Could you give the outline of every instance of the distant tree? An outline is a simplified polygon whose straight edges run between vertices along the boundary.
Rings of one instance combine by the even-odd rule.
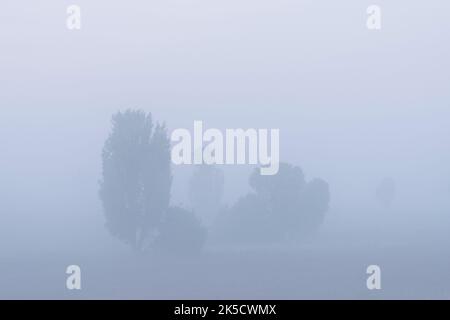
[[[211,165],[199,165],[195,167],[194,172],[189,182],[189,198],[195,213],[199,216],[205,225],[210,226],[219,211],[224,189],[224,176],[222,170],[219,169]]]
[[[190,255],[199,253],[205,242],[207,234],[206,228],[203,227],[198,219],[193,212],[184,209],[179,207],[170,207],[167,212],[162,221],[154,245],[155,249],[174,254],[181,255]]]
[[[275,175],[260,175],[259,169],[255,169],[250,176],[249,183],[252,188],[257,194],[275,204],[281,202],[283,198],[291,198],[296,196],[298,191],[304,187],[306,183],[304,174],[301,168],[287,163],[280,163],[278,173]]]
[[[170,168],[170,145],[165,126],[157,124],[154,128],[151,115],[139,110],[128,110],[124,112],[119,112],[112,117],[112,131],[105,143],[102,155],[103,170],[100,185],[100,197],[102,201],[108,230],[114,235],[137,250],[142,250],[152,238],[161,219],[168,207],[170,198],[170,191],[172,178]]]
[[[390,207],[395,198],[396,190],[396,185],[394,179],[390,178],[384,178],[379,184],[376,190],[376,197],[379,202],[385,207]]]
[[[253,192],[241,198],[225,212],[223,212],[220,221],[223,227],[219,226],[215,228],[222,238],[227,236],[235,241],[258,242],[270,242],[288,238],[302,238],[308,236],[317,231],[323,220],[329,204],[330,196],[328,184],[320,179],[315,179],[307,183],[301,168],[285,163],[281,163],[278,174],[271,176],[262,176],[257,168],[250,176],[249,183],[252,188]]]
[[[300,231],[298,234],[302,237],[308,236],[312,233],[316,232],[323,222],[325,217],[325,215],[329,208],[330,196],[329,186],[327,182],[319,178],[315,178],[307,183],[303,189],[300,198],[300,210],[302,213],[298,223]]]
[[[212,237],[213,241],[218,241],[236,243],[258,244],[264,242],[271,242],[279,239],[279,228],[273,225],[273,216],[266,204],[259,196],[252,192],[241,197],[229,208],[223,208],[213,226],[212,231]]]
[[[254,170],[249,179],[249,184],[256,193],[259,198],[276,218],[273,222],[274,226],[282,230],[286,224],[294,228],[293,224],[300,214],[299,210],[300,206],[300,194],[306,184],[304,174],[301,168],[285,163],[280,163],[280,167],[278,173],[272,176],[266,175],[261,175],[258,170]]]

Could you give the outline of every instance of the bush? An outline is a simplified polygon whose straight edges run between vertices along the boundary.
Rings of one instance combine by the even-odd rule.
[[[261,176],[258,169],[253,172],[249,179],[249,183],[254,191],[241,198],[233,205],[222,212],[214,228],[214,236],[217,240],[246,243],[272,243],[289,239],[303,239],[315,233],[323,222],[329,204],[330,196],[328,184],[324,180],[316,179],[306,183],[302,170],[298,167],[282,162],[278,174],[273,176]]]
[[[179,207],[170,207],[167,212],[159,228],[159,233],[155,240],[154,246],[156,250],[177,254],[186,255],[198,254],[201,250],[206,240],[207,232],[200,222],[192,212]]]

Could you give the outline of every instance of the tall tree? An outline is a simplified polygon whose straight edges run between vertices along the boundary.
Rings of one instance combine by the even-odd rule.
[[[142,250],[151,240],[162,217],[169,206],[170,190],[172,179],[170,167],[170,145],[165,126],[158,124],[154,127],[151,115],[139,110],[128,110],[124,112],[119,112],[112,117],[112,130],[104,146],[102,156],[103,167],[102,178],[100,182],[100,197],[102,201],[108,230],[115,236],[138,250]]]

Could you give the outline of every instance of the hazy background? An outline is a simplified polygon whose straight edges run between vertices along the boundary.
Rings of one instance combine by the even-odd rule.
[[[366,9],[373,2],[349,1],[198,1],[75,1],[81,8],[82,30],[71,31],[66,28],[66,1],[2,1],[0,13],[0,298],[11,298],[446,298],[450,298],[450,153],[449,56],[450,4],[446,1],[376,1],[382,8],[382,31],[368,31]],[[97,191],[101,172],[101,150],[111,128],[111,114],[127,108],[141,108],[152,113],[157,120],[166,121],[170,130],[181,127],[192,129],[194,120],[202,120],[207,128],[280,128],[281,160],[301,166],[308,178],[321,177],[330,184],[331,206],[320,233],[313,241],[295,249],[283,248],[250,250],[206,248],[203,256],[191,262],[136,258],[131,251],[108,234]],[[225,203],[231,203],[248,191],[247,179],[252,166],[225,166]],[[173,168],[172,204],[187,203],[187,183],[192,167]],[[388,210],[378,205],[374,191],[384,177],[393,177],[397,186],[396,200]],[[65,290],[65,266],[78,263],[83,271],[83,288],[79,293]],[[379,264],[383,273],[383,290],[374,293],[365,289],[365,268],[370,264]]]

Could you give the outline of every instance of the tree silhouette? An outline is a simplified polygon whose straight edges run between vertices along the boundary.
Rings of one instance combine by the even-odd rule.
[[[290,228],[295,230],[298,226],[296,224],[300,214],[300,193],[306,185],[304,174],[301,168],[285,163],[280,163],[279,173],[272,176],[262,175],[256,170],[252,173],[249,179],[249,183],[252,188],[271,213],[274,218],[272,224],[274,229],[281,233]]]
[[[222,213],[219,221],[222,225],[215,228],[219,238],[227,238],[235,241],[254,242],[271,242],[286,239],[304,238],[316,232],[322,223],[329,204],[330,196],[328,184],[324,180],[316,179],[306,183],[302,170],[298,167],[285,163],[280,163],[279,173],[272,176],[261,176],[258,168],[254,170],[249,179],[249,183],[254,191],[241,198],[230,208]]]
[[[170,253],[180,255],[190,255],[199,253],[205,242],[207,234],[206,228],[203,227],[193,212],[184,209],[179,207],[170,207],[167,212],[162,221],[159,230],[157,238],[156,236],[154,247],[159,250]]]
[[[320,226],[324,221],[325,215],[329,208],[330,195],[329,186],[327,182],[319,178],[315,178],[307,183],[301,192],[300,199],[300,203],[299,207],[302,214],[299,216],[298,225],[300,232],[297,234],[304,238],[317,231]]]
[[[119,112],[112,117],[112,130],[104,146],[102,154],[103,171],[100,183],[100,194],[106,218],[106,226],[111,233],[137,250],[143,250],[152,239],[159,223],[169,204],[171,183],[172,179],[170,168],[170,145],[165,126],[157,124],[154,128],[151,115],[139,110],[128,110],[124,112]]]
[[[219,169],[211,165],[199,165],[195,167],[194,172],[189,182],[189,198],[195,213],[200,217],[205,225],[209,226],[213,221],[219,211],[224,188],[224,176],[222,170]]]

